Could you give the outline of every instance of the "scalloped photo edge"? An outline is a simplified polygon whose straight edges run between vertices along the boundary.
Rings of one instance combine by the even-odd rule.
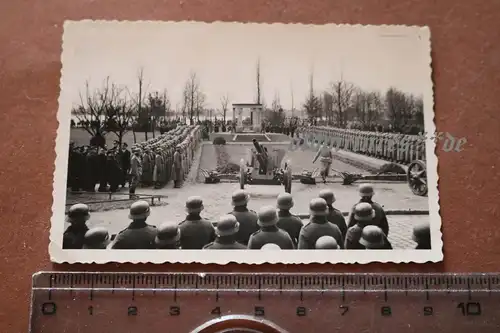
[[[75,143],[72,131],[89,132],[75,124],[90,117],[85,115],[78,119],[74,116],[91,104],[88,93],[96,93],[106,79],[111,78],[108,85],[124,96],[121,105],[132,103],[138,94],[135,87],[138,69],[144,69],[147,95],[138,98],[145,103],[165,93],[170,95],[164,101],[173,115],[153,120],[158,127],[161,122],[189,121],[190,116],[197,121],[192,106],[182,113],[187,75],[195,69],[204,90],[201,114],[210,125],[201,122],[200,128],[213,125],[212,119],[222,119],[221,100],[228,95],[231,103],[253,103],[261,105],[260,82],[258,104],[255,100],[254,84],[246,79],[255,80],[253,64],[245,60],[257,57],[262,69],[262,93],[267,103],[262,110],[287,114],[283,118],[290,127],[294,118],[307,118],[304,101],[314,76],[314,94],[330,84],[328,77],[358,84],[368,91],[378,89],[385,94],[392,78],[406,88],[417,84],[423,104],[423,133],[436,133],[434,106],[430,29],[424,26],[382,25],[251,23],[238,22],[106,21],[65,21],[62,39],[61,72],[54,180],[49,252],[51,261],[57,263],[159,263],[246,264],[373,263],[415,263],[438,262],[444,260],[438,185],[438,163],[435,140],[424,137],[427,188],[427,197],[414,198],[421,201],[427,199],[431,249],[425,250],[403,247],[390,250],[346,249],[333,250],[317,249],[264,250],[156,249],[85,249],[63,248],[67,211],[77,196],[69,200],[70,192],[83,194],[79,186],[73,191],[69,174],[70,142]],[[156,193],[154,187],[145,187],[148,200],[158,192],[163,204],[150,207],[150,218],[157,214],[153,221],[182,222],[186,197],[201,196],[209,219],[217,219],[231,208],[217,208],[222,202],[229,207],[232,192],[239,189],[238,183],[205,184],[197,179],[204,150],[212,145],[213,133],[208,128],[207,141],[196,144],[181,189],[174,188],[169,174]],[[130,202],[118,209],[90,211],[90,222],[96,214],[102,223],[93,225],[109,229],[115,240],[119,231],[127,228]],[[309,215],[309,200],[315,196],[301,197],[309,191],[318,192],[326,186],[319,180],[316,185],[294,184],[291,191],[298,214]],[[310,120],[300,120],[303,124],[297,129],[309,150],[303,156],[314,156],[323,143],[334,145],[334,141],[319,142],[312,129],[322,124],[305,124]],[[262,197],[266,207],[283,191],[281,185],[252,185],[248,186],[250,201]],[[330,185],[336,196],[341,204],[357,195],[357,186]],[[106,141],[106,148],[94,148],[100,153],[118,158],[110,147],[112,141]],[[399,185],[395,191],[387,184],[388,194],[404,190],[407,197],[412,195],[408,185]],[[96,191],[85,203],[91,204],[97,196],[107,196]],[[238,127],[244,122],[234,120],[234,134],[242,133]],[[185,134],[182,138],[191,137],[193,127],[186,126]],[[174,139],[171,154],[184,141]],[[235,119],[233,109],[227,108],[227,120]],[[165,134],[158,134],[151,143],[161,143]],[[245,142],[226,144],[226,147],[245,147]],[[359,124],[359,115],[353,110],[352,123]],[[261,131],[267,130],[255,125],[254,113],[247,119]],[[372,156],[365,156],[359,163],[371,163]],[[410,226],[404,226],[406,238],[411,238]],[[128,186],[116,192],[129,195]],[[142,141],[145,132],[133,132]],[[302,159],[298,148],[293,148],[295,156]],[[164,160],[175,161],[168,151]],[[304,70],[295,69],[297,63],[303,63]],[[414,75],[415,80],[404,78],[405,74]],[[398,75],[402,68],[407,68],[409,72]],[[310,169],[322,167],[317,161]],[[378,42],[374,36],[387,36]],[[210,66],[220,66],[220,69],[204,69]],[[302,161],[291,158],[292,170],[294,163]],[[97,125],[106,128],[101,118]],[[286,134],[272,131],[280,138]],[[290,146],[297,144],[292,135]],[[94,179],[94,191],[100,183]],[[272,111],[277,99],[279,108]],[[137,187],[137,194],[141,194],[142,187]],[[326,59],[335,59],[326,65]],[[410,211],[419,209],[402,207]],[[146,126],[152,126],[148,118]]]

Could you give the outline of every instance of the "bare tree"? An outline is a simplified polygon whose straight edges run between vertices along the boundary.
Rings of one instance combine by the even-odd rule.
[[[276,126],[283,124],[285,116],[280,101],[280,96],[278,92],[276,91],[271,105],[271,109],[266,112],[266,117],[269,122],[273,125]]]
[[[136,114],[135,123],[132,125],[133,127],[134,142],[136,142],[135,126],[138,125],[139,127],[144,129],[145,136],[145,140],[149,139],[148,138],[147,134],[150,122],[149,110],[145,107],[146,103],[147,88],[144,84],[144,69],[141,67],[137,75],[138,93],[134,94],[127,90]]]
[[[203,107],[205,100],[205,96],[201,91],[199,81],[196,72],[191,72],[190,76],[185,85],[184,92],[184,98],[185,104],[190,122],[190,124],[194,124],[194,117],[196,113],[199,121],[199,112]]]
[[[380,112],[382,108],[382,102],[380,94],[377,92],[366,92],[358,88],[354,90],[353,102],[353,106],[356,113],[357,118],[363,130],[364,129],[372,129],[373,125],[375,125],[380,115]]]
[[[226,123],[226,119],[228,107],[229,98],[227,93],[220,98],[221,105],[221,109],[223,116],[223,121],[225,125]]]
[[[392,129],[393,130],[399,132],[407,131],[408,128],[412,120],[421,120],[417,118],[422,118],[422,124],[423,122],[423,102],[421,102],[411,94],[407,94],[395,88],[390,88],[386,93],[386,97],[385,99],[388,116]],[[422,116],[418,115],[422,112]]]
[[[290,82],[291,99],[291,112],[293,118],[294,115],[294,95],[293,82]]]
[[[111,100],[116,93],[115,91],[116,87],[109,82],[109,76],[104,81],[102,87],[94,91],[90,91],[89,82],[86,80],[85,87],[85,92],[83,96],[80,91],[80,105],[72,109],[71,114],[76,118],[83,129],[93,137],[97,135],[105,135],[106,131],[106,123],[107,119],[106,110]]]
[[[107,125],[108,131],[113,133],[116,135],[121,147],[123,141],[123,137],[132,127],[133,123],[137,116],[136,108],[128,101],[126,96],[121,97],[121,91],[118,92],[111,101],[111,102],[106,109],[107,121]]]
[[[195,94],[195,108],[197,120],[199,123],[200,119],[200,114],[203,114],[204,108],[205,107],[206,95],[198,88]]]
[[[328,125],[333,125],[334,121],[333,104],[333,99],[332,95],[328,92],[324,92],[323,94],[322,105],[323,113],[326,117],[326,118]]]
[[[317,118],[321,116],[321,109],[322,107],[320,98],[315,94],[314,87],[314,75],[312,70],[311,69],[310,76],[310,80],[309,95],[307,96],[303,106],[306,112],[308,117],[313,123],[315,122]]]
[[[256,95],[257,93],[256,99],[256,103],[259,104],[261,103],[261,93],[262,89],[261,78],[261,73],[260,58],[258,58],[256,66]]]
[[[338,127],[345,128],[347,124],[346,112],[352,103],[352,99],[354,90],[354,85],[341,79],[341,80],[331,83],[330,88],[333,101],[333,110],[336,120]]]

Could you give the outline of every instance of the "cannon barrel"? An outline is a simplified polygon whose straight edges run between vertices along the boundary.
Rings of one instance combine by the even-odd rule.
[[[265,167],[267,164],[267,154],[266,152],[256,139],[254,138],[252,141],[255,148],[258,154],[257,153],[257,158],[259,163],[261,167]]]

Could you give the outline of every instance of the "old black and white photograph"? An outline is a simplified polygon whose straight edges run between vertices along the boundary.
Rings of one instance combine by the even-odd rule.
[[[65,21],[62,45],[62,61],[50,244],[51,259],[55,262],[83,263],[130,262],[230,263],[308,263],[435,262],[443,260],[434,117],[430,30],[426,27],[390,26],[175,22]]]

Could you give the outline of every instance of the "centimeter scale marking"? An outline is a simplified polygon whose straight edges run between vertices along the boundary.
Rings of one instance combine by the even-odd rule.
[[[33,275],[30,333],[89,332],[95,333],[115,331],[126,332],[142,332],[146,327],[150,333],[163,332],[234,332],[228,329],[236,326],[251,329],[245,332],[418,332],[425,330],[440,332],[489,332],[500,331],[500,274],[357,274],[233,273],[134,273],[46,272]]]

